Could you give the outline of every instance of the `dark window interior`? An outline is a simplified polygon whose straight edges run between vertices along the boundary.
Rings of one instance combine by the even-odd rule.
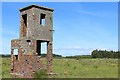
[[[23,14],[25,15],[22,15],[23,20],[22,33],[22,37],[25,37],[27,32],[27,14]]]
[[[15,55],[16,59],[17,61],[18,59],[18,55]]]
[[[22,15],[22,16],[25,26],[27,26],[27,14],[26,14]]]
[[[37,45],[37,50],[36,51],[38,54],[39,57],[41,54],[41,41],[39,40],[37,40],[36,47]]]

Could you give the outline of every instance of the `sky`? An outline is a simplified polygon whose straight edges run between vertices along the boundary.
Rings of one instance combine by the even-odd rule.
[[[118,50],[118,3],[116,2],[35,2],[23,2],[19,3],[13,2],[3,2],[2,5],[2,47],[2,51],[0,51],[0,54],[10,54],[11,40],[13,39],[17,39],[19,38],[20,20],[20,14],[19,9],[30,5],[33,4],[35,4],[41,6],[49,7],[54,9],[53,18],[53,25],[55,32],[54,30],[53,37],[53,53],[58,54],[65,56],[80,55],[87,55],[91,54],[92,51],[96,49],[107,50]],[[44,48],[43,51],[44,53]]]

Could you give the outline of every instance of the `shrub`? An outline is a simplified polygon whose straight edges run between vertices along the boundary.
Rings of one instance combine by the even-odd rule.
[[[47,71],[44,69],[42,69],[40,70],[36,72],[35,71],[34,78],[47,78],[48,76],[47,75]]]
[[[70,65],[68,62],[67,64],[68,68]]]
[[[78,67],[74,66],[73,69],[76,69]]]
[[[99,67],[95,65],[93,67],[97,69]]]
[[[64,66],[68,66],[69,68],[70,65],[67,61],[64,65]]]

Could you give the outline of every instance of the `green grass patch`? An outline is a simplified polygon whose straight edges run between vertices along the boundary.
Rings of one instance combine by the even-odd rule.
[[[56,73],[57,73],[57,75],[53,75],[52,78],[118,78],[118,59],[99,59],[101,58],[97,59],[78,59],[80,60],[72,59],[67,59],[63,58],[65,59],[53,59],[53,63],[52,61],[53,67],[52,65],[53,69],[53,72]],[[10,58],[2,58],[2,77],[5,78],[11,78],[10,75]],[[44,58],[43,60],[46,65],[46,59]]]
[[[11,62],[10,58],[2,58],[2,77],[5,78],[11,78],[10,73],[10,62]]]
[[[35,71],[34,78],[48,78],[47,71],[44,69],[42,69],[40,70],[36,72]]]

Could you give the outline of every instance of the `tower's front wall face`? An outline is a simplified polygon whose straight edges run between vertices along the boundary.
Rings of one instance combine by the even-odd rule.
[[[28,18],[27,31],[27,37],[31,38],[32,39],[39,40],[52,41],[52,36],[53,30],[52,32],[53,28],[53,24],[52,26],[53,22],[52,19],[53,21],[52,15],[54,14],[50,11],[48,11],[36,8],[32,8],[26,12],[28,12],[28,16],[27,14]],[[43,26],[41,23],[41,18],[42,18],[41,14],[44,14],[45,16],[45,23]]]

